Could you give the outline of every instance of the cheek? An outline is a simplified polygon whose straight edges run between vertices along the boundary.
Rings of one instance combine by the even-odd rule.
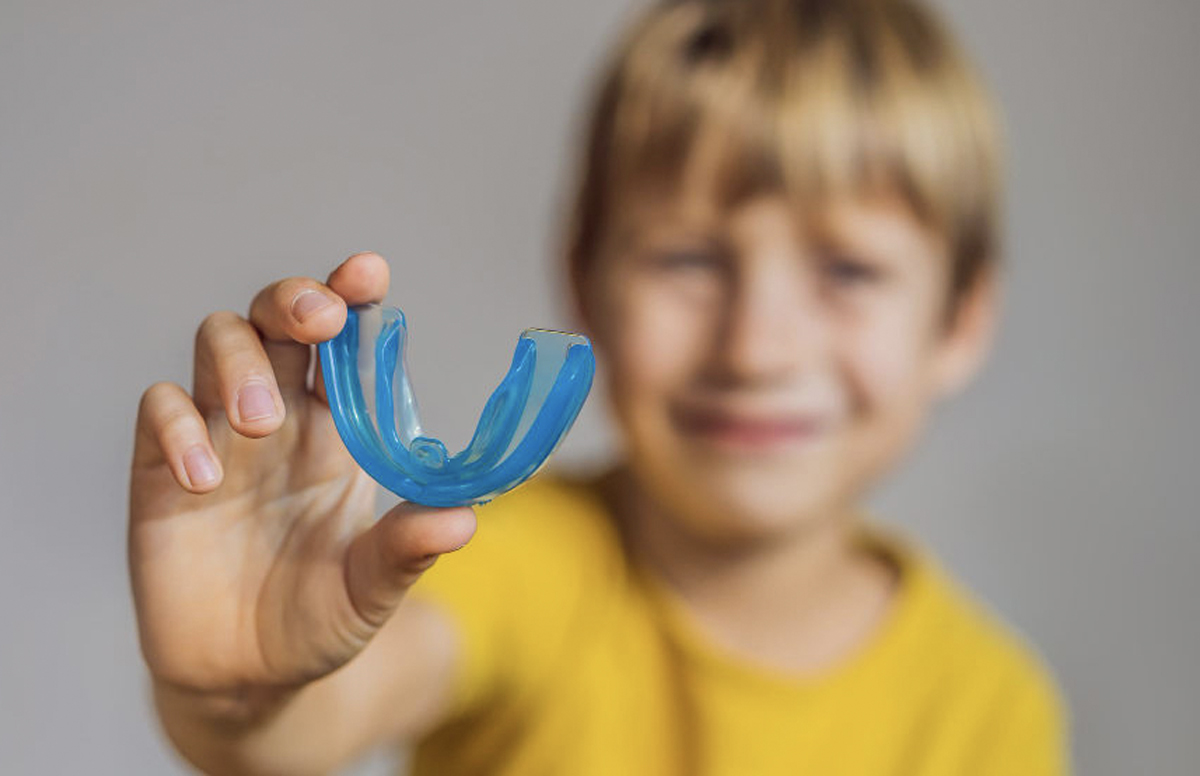
[[[881,304],[846,328],[839,351],[842,356],[842,364],[856,409],[870,413],[884,412],[910,405],[923,395],[928,365],[931,357],[929,335],[931,324],[922,313],[925,307],[914,300],[901,299]]]
[[[915,380],[914,363],[916,354],[910,341],[893,329],[871,328],[853,332],[844,350],[847,370],[857,404],[872,408],[909,393]]]
[[[625,282],[612,292],[606,339],[610,345],[608,355],[614,395],[640,402],[657,401],[667,394],[687,384],[693,377],[705,351],[707,314],[696,305],[637,283]]]
[[[886,314],[873,315],[848,330],[840,348],[843,385],[847,395],[847,432],[842,438],[847,462],[852,462],[846,487],[851,493],[891,469],[916,438],[928,403],[925,392],[928,351],[928,337],[918,310],[898,306]]]

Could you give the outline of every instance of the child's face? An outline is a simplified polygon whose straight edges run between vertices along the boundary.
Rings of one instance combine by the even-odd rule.
[[[994,304],[990,280],[977,285],[954,323],[945,322],[949,261],[942,239],[924,229],[894,199],[857,199],[831,203],[802,220],[781,196],[761,195],[722,213],[700,196],[631,203],[583,291],[585,313],[608,372],[612,400],[638,481],[673,515],[714,540],[757,539],[840,514],[869,488],[913,440],[933,399],[962,385],[975,369],[986,348]]]

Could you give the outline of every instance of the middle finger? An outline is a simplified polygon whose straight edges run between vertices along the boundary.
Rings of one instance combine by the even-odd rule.
[[[281,389],[286,392],[299,392],[305,390],[311,354],[310,345],[330,339],[340,331],[345,322],[346,304],[341,297],[324,285],[310,278],[296,277],[278,281],[261,290],[251,303],[249,320],[261,334]]]
[[[259,437],[272,433],[282,422],[285,411],[273,370],[257,331],[244,319],[231,312],[219,312],[208,316],[199,328],[196,338],[193,394],[197,407],[206,415],[217,409],[223,409],[233,429],[244,436]]]

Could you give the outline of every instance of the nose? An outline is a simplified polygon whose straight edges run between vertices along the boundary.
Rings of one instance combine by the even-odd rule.
[[[774,385],[792,381],[814,365],[824,351],[828,337],[815,292],[798,271],[794,256],[780,261],[751,263],[733,278],[722,311],[715,339],[711,375],[715,381],[727,386],[753,387]]]

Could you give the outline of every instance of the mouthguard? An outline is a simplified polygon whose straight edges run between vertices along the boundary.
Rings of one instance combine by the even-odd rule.
[[[430,506],[456,506],[484,503],[524,482],[544,465],[574,422],[590,390],[596,368],[591,344],[584,335],[540,329],[526,329],[519,337],[510,369],[485,404],[469,445],[451,457],[442,441],[423,432],[405,358],[407,338],[406,316],[398,308],[371,304],[350,308],[342,332],[318,346],[330,410],[342,440],[357,463],[380,484],[403,499]]]

